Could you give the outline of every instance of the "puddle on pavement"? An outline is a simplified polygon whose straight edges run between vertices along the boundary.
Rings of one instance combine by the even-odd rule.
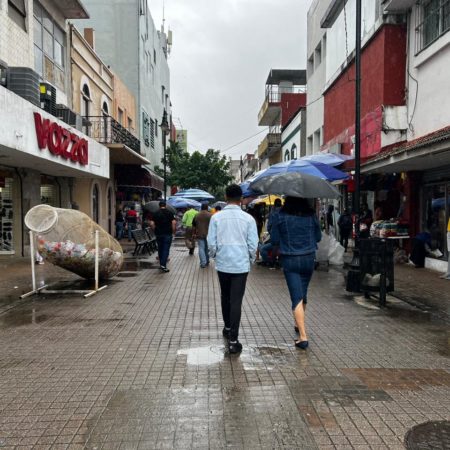
[[[155,268],[155,264],[150,260],[145,260],[135,259],[137,260],[132,260],[124,261],[123,265],[122,266],[121,272],[135,272],[147,269]]]
[[[138,272],[134,271],[121,271],[115,276],[119,277],[124,278],[134,277],[138,275]]]
[[[30,325],[39,325],[55,319],[60,319],[53,323],[49,323],[48,326],[65,326],[73,324],[81,324],[84,326],[91,326],[99,324],[115,322],[119,323],[126,319],[120,317],[106,318],[94,318],[72,317],[68,317],[61,315],[55,315],[43,313],[35,308],[30,309],[19,309],[10,311],[0,316],[0,328],[12,328]]]
[[[254,370],[263,367],[267,370],[269,370],[280,365],[288,365],[298,363],[298,358],[294,358],[289,346],[285,344],[278,346],[267,346],[263,347],[251,346],[244,346],[242,352],[238,355],[230,355],[223,345],[216,345],[179,350],[176,354],[188,356],[186,362],[188,365],[199,366],[219,364],[220,362],[229,358],[230,356],[239,358],[239,361],[242,363],[244,370]]]

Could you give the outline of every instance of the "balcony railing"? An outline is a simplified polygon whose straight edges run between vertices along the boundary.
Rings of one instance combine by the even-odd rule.
[[[281,148],[281,133],[268,133],[266,137],[263,140],[258,147],[258,158],[262,158],[269,157],[273,153]]]
[[[110,116],[88,116],[83,118],[83,132],[92,138],[103,144],[121,144],[125,145],[140,154],[140,141],[131,131],[131,130],[124,127],[118,122]]]

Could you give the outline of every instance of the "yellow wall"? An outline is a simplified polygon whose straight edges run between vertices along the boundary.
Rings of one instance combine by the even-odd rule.
[[[71,40],[72,44],[71,48],[72,84],[73,108],[75,112],[81,113],[81,94],[82,86],[86,83],[89,87],[91,98],[89,116],[102,116],[102,107],[104,100],[108,105],[108,112],[113,117],[113,74],[101,60],[76,28],[72,25],[71,30]]]
[[[119,116],[118,111],[119,107],[123,112],[123,120],[121,124],[131,132],[136,135],[137,134],[136,111],[136,103],[134,95],[131,92],[116,74],[114,74],[114,89],[113,114],[111,114],[115,120],[119,121]],[[129,117],[132,121],[132,129],[129,129],[128,122]]]

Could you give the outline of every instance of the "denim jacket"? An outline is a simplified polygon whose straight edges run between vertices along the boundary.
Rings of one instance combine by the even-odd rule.
[[[314,215],[296,216],[280,212],[273,217],[272,227],[270,236],[272,244],[280,247],[280,253],[283,255],[305,255],[315,252],[317,248],[317,244],[321,239],[321,231],[317,217]]]
[[[256,223],[252,216],[242,211],[240,207],[236,205],[228,205],[221,211],[213,215],[209,226],[207,240],[210,256],[216,260],[216,269],[221,272],[230,273],[244,273],[249,272],[251,263],[254,263],[258,243],[258,239]]]

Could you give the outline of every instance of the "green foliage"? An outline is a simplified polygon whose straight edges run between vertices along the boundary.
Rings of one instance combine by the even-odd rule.
[[[171,142],[170,147],[166,150],[167,166],[167,182],[168,186],[175,185],[182,189],[193,188],[197,188],[205,190],[216,196],[217,199],[223,198],[223,193],[225,186],[231,182],[232,178],[229,174],[230,161],[217,150],[210,149],[204,154],[197,151],[191,153],[185,152],[176,142]],[[154,170],[161,176],[163,176],[163,169],[157,165]],[[164,158],[161,163],[164,165]]]

